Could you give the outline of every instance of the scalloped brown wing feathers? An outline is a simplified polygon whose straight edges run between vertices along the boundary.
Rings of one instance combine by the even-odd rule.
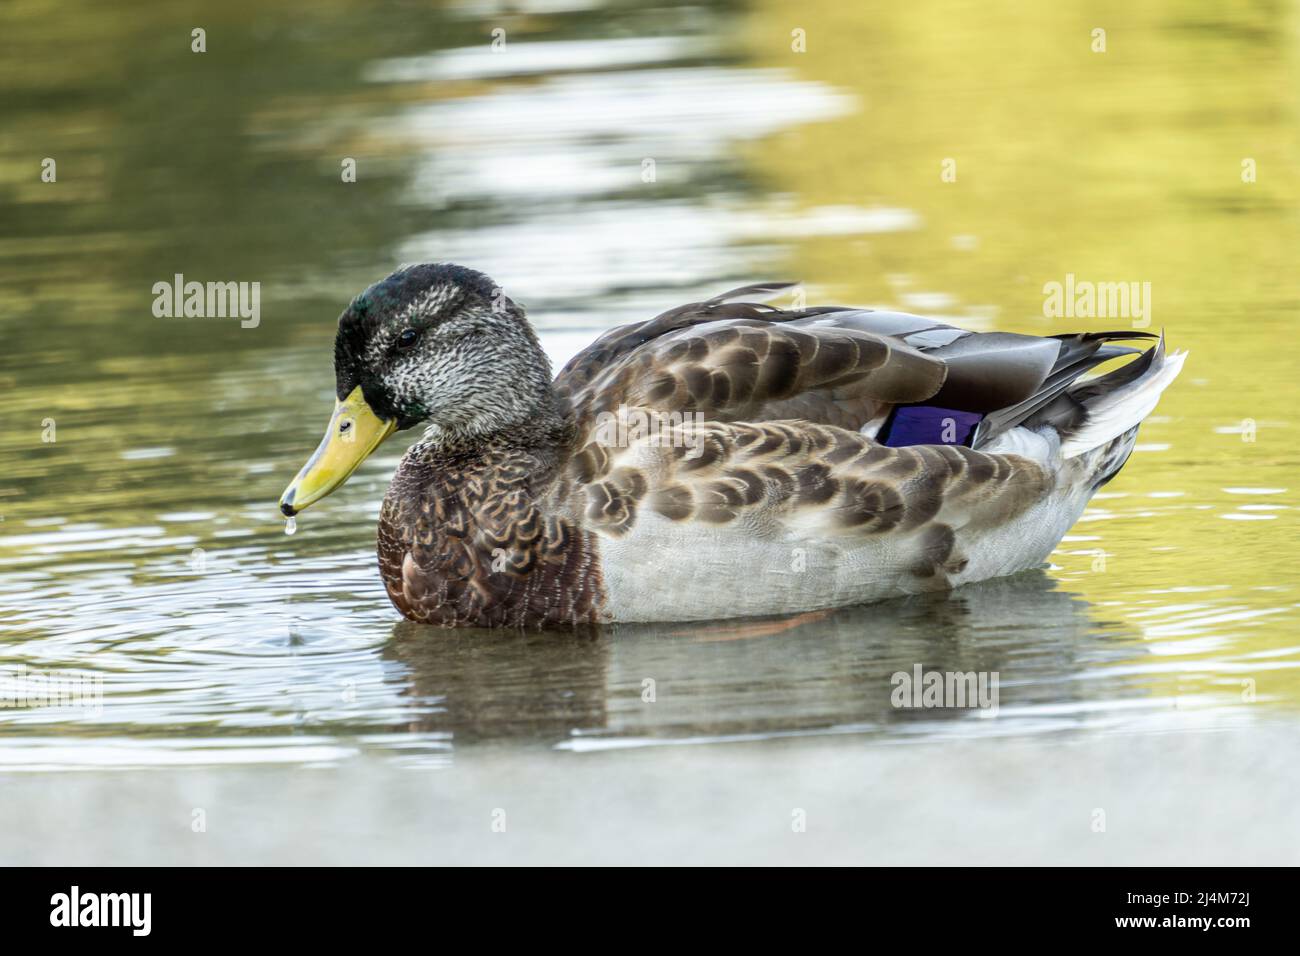
[[[556,389],[572,408],[580,436],[590,429],[601,414],[642,407],[659,414],[692,413],[717,421],[758,421],[794,418],[856,430],[887,405],[924,400],[937,392],[947,376],[945,363],[895,340],[851,327],[846,320],[861,312],[837,307],[788,311],[754,303],[725,301],[733,296],[771,290],[780,286],[760,286],[736,290],[707,302],[681,306],[652,320],[611,330],[572,360],[556,379]],[[845,325],[837,324],[837,313],[845,316]],[[786,325],[794,320],[806,320],[798,326]]]

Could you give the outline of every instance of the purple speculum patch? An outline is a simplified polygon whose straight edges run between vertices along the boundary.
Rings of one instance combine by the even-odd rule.
[[[882,444],[892,447],[926,444],[969,445],[976,428],[984,416],[977,413],[924,405],[897,406],[876,437]]]

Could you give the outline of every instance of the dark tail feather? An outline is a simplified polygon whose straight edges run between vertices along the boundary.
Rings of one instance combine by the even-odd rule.
[[[1060,430],[1080,424],[1086,419],[1086,412],[1081,402],[1072,395],[1070,388],[1080,377],[1106,361],[1126,355],[1139,354],[1139,350],[1130,347],[1105,344],[1115,340],[1129,340],[1156,337],[1150,333],[1130,330],[1065,334],[1055,336],[1062,344],[1054,366],[1035,393],[1023,401],[987,414],[973,437],[972,445],[977,448],[989,442],[1003,432],[1020,425],[1035,427],[1045,424],[1054,425]],[[1137,358],[1131,365],[1143,361]]]

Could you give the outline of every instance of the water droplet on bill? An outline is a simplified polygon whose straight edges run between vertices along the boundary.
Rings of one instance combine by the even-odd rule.
[[[285,535],[293,535],[296,531],[296,517],[291,516],[286,519],[285,528]]]

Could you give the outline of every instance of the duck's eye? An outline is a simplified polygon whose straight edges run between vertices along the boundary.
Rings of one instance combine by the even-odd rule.
[[[414,344],[418,336],[417,330],[411,328],[407,328],[400,333],[397,340],[399,347],[403,348],[407,348]]]

